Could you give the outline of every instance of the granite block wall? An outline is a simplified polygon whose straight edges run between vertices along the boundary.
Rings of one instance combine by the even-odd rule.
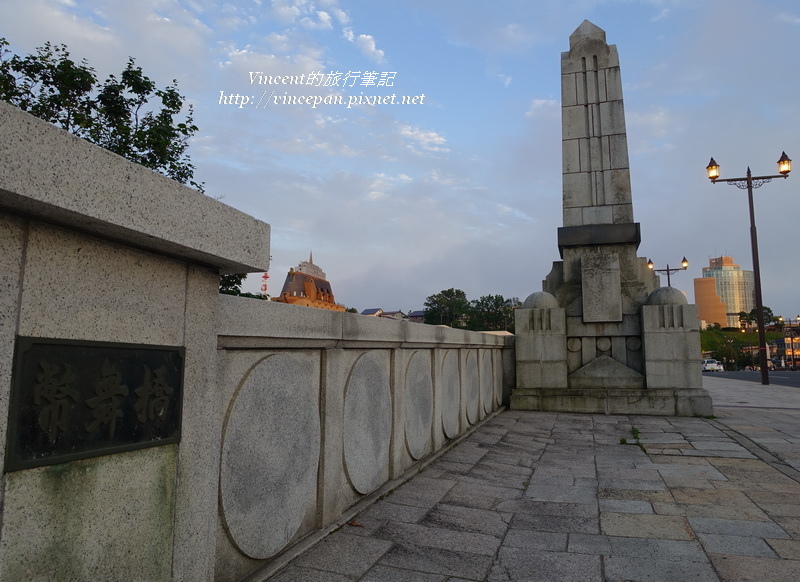
[[[217,534],[215,580],[237,580],[256,569],[276,567],[287,547],[337,524],[356,504],[368,502],[502,405],[510,378],[504,370],[503,353],[511,348],[511,338],[426,325],[226,296],[219,296],[219,345],[221,413],[225,418],[222,441],[221,504]],[[319,318],[314,337],[298,338],[294,328],[295,317],[308,321]],[[291,349],[280,349],[283,338],[291,339]]]

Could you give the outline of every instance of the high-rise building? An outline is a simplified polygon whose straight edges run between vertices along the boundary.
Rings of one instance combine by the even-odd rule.
[[[702,278],[694,278],[695,302],[698,307],[699,319],[709,325],[716,323],[723,327],[739,327],[739,313],[743,311],[749,313],[754,307],[754,277],[752,271],[741,269],[739,265],[735,264],[732,257],[723,256],[709,259],[709,267],[702,267]]]

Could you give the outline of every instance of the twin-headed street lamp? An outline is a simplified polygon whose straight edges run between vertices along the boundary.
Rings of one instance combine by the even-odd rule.
[[[655,272],[663,272],[667,274],[668,286],[671,287],[671,274],[687,269],[689,264],[686,258],[687,257],[683,257],[680,268],[672,268],[667,264],[666,269],[654,269],[655,266],[651,259],[647,261],[647,267],[651,270]]]
[[[741,189],[747,189],[749,206],[751,242],[753,261],[756,312],[759,342],[759,358],[763,386],[769,384],[769,379],[767,365],[767,357],[761,288],[760,272],[758,256],[757,235],[755,223],[753,197],[752,190],[759,187],[775,178],[787,178],[791,168],[791,161],[784,151],[777,163],[779,175],[759,176],[753,177],[748,166],[745,178],[720,179],[719,166],[712,157],[706,169],[708,177],[713,183],[722,182],[732,184]]]

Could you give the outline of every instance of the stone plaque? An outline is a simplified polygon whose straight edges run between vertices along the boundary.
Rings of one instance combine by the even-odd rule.
[[[79,341],[17,337],[8,428],[8,441],[5,471],[11,471],[177,442],[180,438],[184,353],[183,347]]]
[[[620,265],[617,255],[613,253],[597,252],[596,253],[582,256],[581,264],[583,307],[583,322],[591,323],[617,322],[622,321],[622,302]]]

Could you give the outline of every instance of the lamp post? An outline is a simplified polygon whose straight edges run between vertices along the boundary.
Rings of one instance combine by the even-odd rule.
[[[712,157],[706,169],[708,177],[713,183],[723,182],[735,185],[738,189],[747,189],[750,219],[750,228],[754,278],[756,313],[759,343],[759,360],[761,369],[762,385],[769,385],[769,378],[767,364],[767,356],[761,287],[760,271],[758,257],[757,234],[755,223],[753,196],[752,191],[775,178],[787,178],[791,168],[791,161],[783,151],[778,163],[778,175],[760,176],[753,177],[748,166],[745,178],[720,179],[719,166]]]
[[[654,263],[650,260],[648,260],[647,267],[651,270],[655,272],[663,272],[667,274],[668,282],[668,286],[671,287],[671,281],[670,277],[672,273],[675,273],[688,268],[688,260],[684,256],[681,262],[681,268],[670,268],[668,263],[666,269],[655,269]]]

